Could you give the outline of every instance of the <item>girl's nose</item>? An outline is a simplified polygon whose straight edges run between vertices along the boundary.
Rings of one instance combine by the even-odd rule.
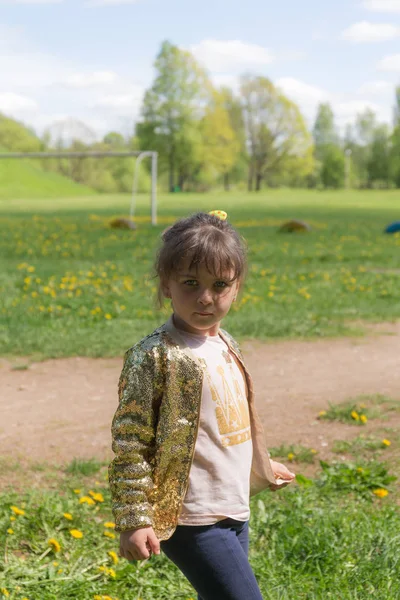
[[[204,289],[206,290],[201,291],[201,292],[198,298],[198,302],[204,305],[210,304],[212,301],[212,294],[210,290]]]

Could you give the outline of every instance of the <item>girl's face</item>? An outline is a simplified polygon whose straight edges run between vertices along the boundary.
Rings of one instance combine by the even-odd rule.
[[[204,335],[217,335],[221,321],[228,312],[239,290],[239,280],[230,281],[234,273],[230,271],[222,273],[221,279],[216,277],[208,271],[204,265],[199,266],[197,270],[189,270],[189,265],[184,265],[181,270],[168,280],[163,286],[164,295],[172,300],[175,321],[177,326],[189,332]]]

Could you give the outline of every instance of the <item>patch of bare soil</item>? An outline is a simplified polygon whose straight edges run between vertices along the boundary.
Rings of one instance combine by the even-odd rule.
[[[400,401],[400,324],[383,324],[369,327],[370,334],[362,338],[346,338],[312,341],[285,341],[268,344],[253,341],[244,343],[242,348],[249,368],[253,376],[257,393],[256,403],[266,431],[267,443],[270,447],[293,443],[315,448],[321,457],[328,457],[333,441],[339,439],[352,439],[361,433],[354,426],[316,420],[318,412],[326,408],[329,402],[336,403],[365,394],[382,394]],[[33,363],[24,371],[14,368],[23,361],[0,360],[0,456],[3,464],[45,463],[53,466],[69,463],[74,457],[107,460],[112,458],[110,424],[117,405],[117,384],[123,359],[94,359],[77,357]],[[369,422],[361,431],[367,435],[379,426],[400,428],[399,413],[395,413],[384,423]],[[9,467],[0,478],[0,485],[10,482],[17,474]]]

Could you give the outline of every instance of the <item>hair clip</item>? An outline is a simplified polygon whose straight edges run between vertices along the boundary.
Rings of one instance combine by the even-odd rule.
[[[212,210],[214,211],[210,211],[209,214],[215,216],[221,220],[223,220],[223,221],[227,219],[227,214],[225,211],[219,210]]]

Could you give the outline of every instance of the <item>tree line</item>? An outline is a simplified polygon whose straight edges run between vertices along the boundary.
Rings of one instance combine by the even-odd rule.
[[[237,92],[227,87],[215,88],[206,71],[190,53],[165,40],[155,61],[155,79],[144,96],[140,117],[132,136],[125,137],[117,132],[110,132],[100,142],[90,143],[74,140],[61,147],[67,151],[86,150],[153,150],[159,152],[160,186],[171,191],[205,191],[217,186],[232,187],[258,191],[263,186],[275,187],[284,186],[318,188],[400,188],[400,86],[396,90],[392,124],[381,123],[373,111],[366,108],[342,133],[336,125],[333,110],[328,103],[320,104],[311,132],[298,106],[265,76],[242,75]],[[111,192],[126,192],[131,189],[133,164],[131,160],[110,158],[101,160],[89,159],[56,159],[43,164],[43,168],[53,170],[100,191]],[[0,148],[29,150],[37,146],[45,150],[55,148],[48,135],[39,140],[31,131],[24,141],[11,132],[10,119],[0,118]],[[150,188],[150,176],[146,167],[142,167],[140,185],[142,192]],[[7,132],[6,121],[10,124]]]

